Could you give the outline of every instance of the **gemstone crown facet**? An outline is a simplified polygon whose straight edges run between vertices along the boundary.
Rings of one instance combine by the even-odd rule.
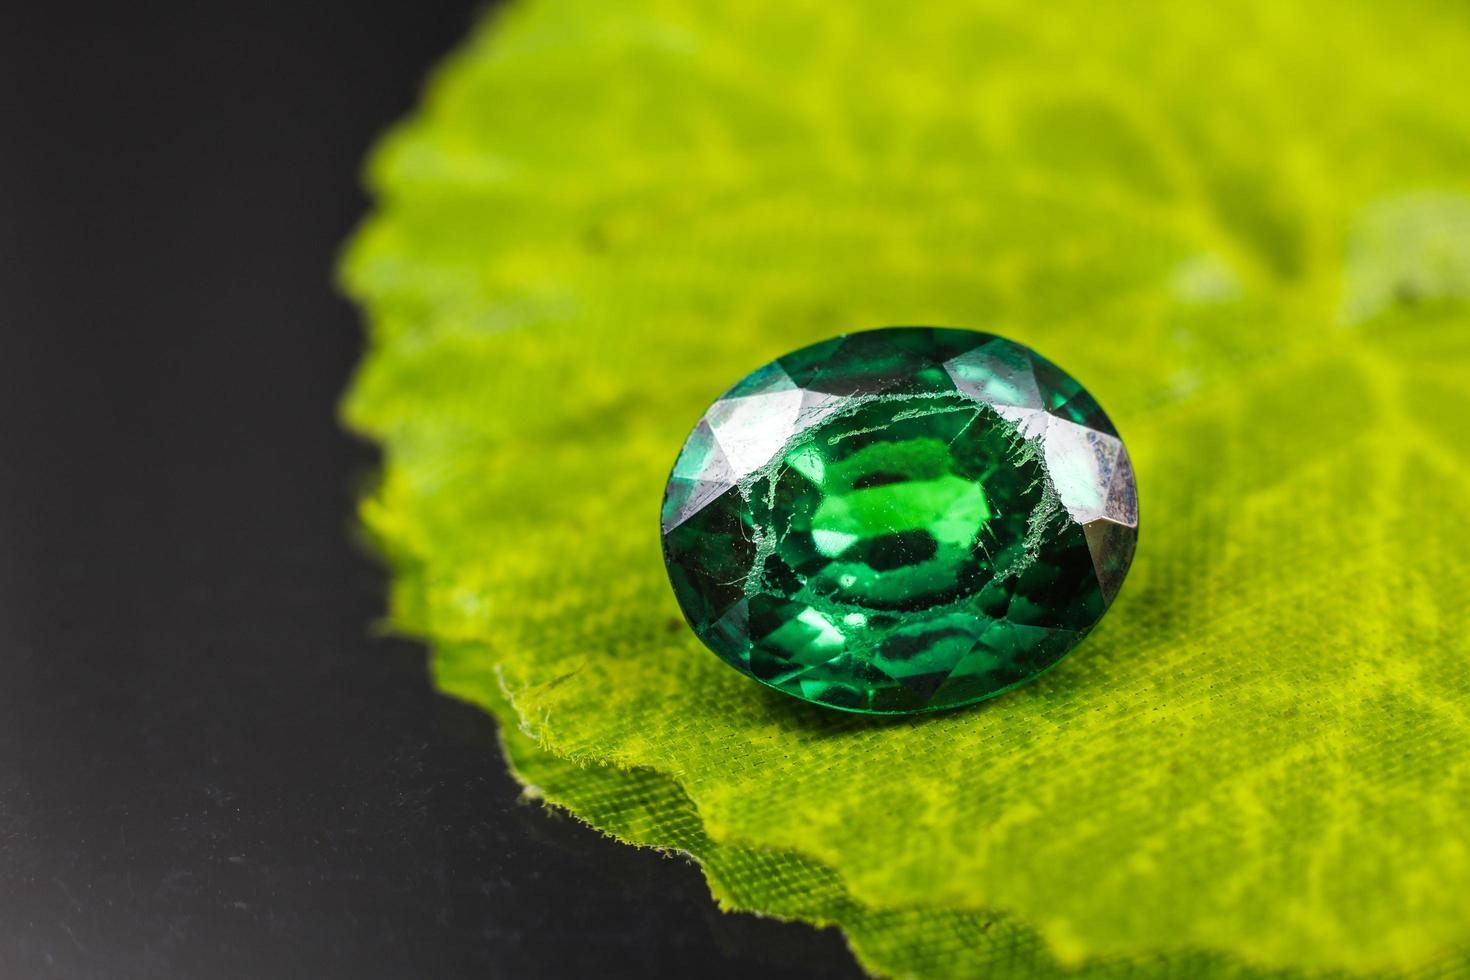
[[[959,706],[1001,694],[1057,663],[1099,620],[1116,595],[1132,559],[1138,528],[1136,486],[1127,450],[1099,404],[1075,380],[1027,347],[994,335],[947,328],[893,327],[841,336],[789,353],[746,376],[712,405],[690,434],[673,467],[662,506],[665,562],[682,612],[700,639],[731,666],[786,694],[838,709],[875,714],[913,713]]]

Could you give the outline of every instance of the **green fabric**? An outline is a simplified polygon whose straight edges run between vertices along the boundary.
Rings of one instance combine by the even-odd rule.
[[[1470,378],[1470,22],[1450,3],[1055,4],[860,3],[527,0],[490,22],[436,79],[419,114],[385,141],[371,168],[379,206],[345,259],[347,285],[368,311],[373,345],[346,404],[349,422],[385,445],[385,475],[362,515],[394,567],[393,623],[432,640],[443,686],[517,719],[535,744],[512,757],[559,802],[621,837],[693,852],[729,904],[844,926],[867,965],[892,975],[1047,974],[1065,966],[1193,975],[1228,961],[1262,969],[1461,970],[1470,935],[1470,510],[1470,450],[1464,401]],[[1008,335],[1051,355],[1095,393],[1127,439],[1139,479],[1143,529],[1136,564],[1113,611],[1076,655],[1032,685],[972,710],[894,722],[835,715],[760,688],[718,662],[681,623],[659,560],[657,505],[672,457],[698,414],[731,381],[782,352],[845,330],[911,322],[965,325]]]
[[[839,877],[828,868],[792,853],[718,844],[706,834],[698,812],[673,779],[648,769],[622,769],[603,765],[583,766],[541,750],[535,739],[519,728],[513,709],[480,691],[479,696],[502,720],[503,743],[517,777],[528,786],[527,794],[564,808],[623,841],[689,854],[702,866],[714,894],[724,908],[843,927],[855,954],[868,969],[879,973],[947,976],[1034,975],[1060,972],[1035,934],[1003,915],[917,908],[875,911],[857,904],[846,892]],[[1255,975],[1197,955],[1173,961],[1143,964],[1128,960],[1113,960],[1084,968],[1076,975],[1103,978],[1132,976],[1146,969],[1149,976],[1215,977]]]
[[[1104,980],[1180,978],[1184,980],[1262,980],[1302,976],[1297,971],[1258,971],[1222,957],[1197,954],[1094,960],[1071,969],[1058,965],[1038,936],[1015,919],[1001,914],[925,908],[874,910],[855,902],[832,870],[796,854],[720,844],[708,838],[698,812],[672,778],[649,770],[578,764],[543,750],[519,725],[513,709],[489,687],[476,689],[477,700],[500,718],[503,744],[516,776],[527,786],[526,796],[564,808],[607,833],[629,843],[687,854],[700,864],[722,908],[842,927],[859,962],[871,972],[890,975],[961,977],[1025,976]],[[1463,976],[1468,964],[1463,957],[1445,959],[1413,973],[1418,978]],[[1311,975],[1322,978],[1353,976],[1334,971]]]

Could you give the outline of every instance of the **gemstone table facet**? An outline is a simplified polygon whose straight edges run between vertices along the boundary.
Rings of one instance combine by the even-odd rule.
[[[664,554],[677,600],[697,636],[728,664],[779,691],[837,709],[880,714],[921,712],[965,705],[1004,692],[1056,664],[1096,624],[1116,594],[1132,558],[1137,532],[1136,488],[1127,450],[1099,405],[1077,382],[1029,348],[997,336],[957,329],[893,327],[838,337],[788,354],[748,375],[712,405],[687,439],[669,479],[662,510]]]

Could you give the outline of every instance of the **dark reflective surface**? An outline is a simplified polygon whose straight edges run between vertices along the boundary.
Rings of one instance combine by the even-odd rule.
[[[31,6],[8,12],[0,37],[0,645],[0,976],[314,976],[853,975],[839,936],[745,917],[720,917],[693,867],[610,843],[575,823],[517,803],[484,716],[433,695],[415,645],[370,635],[382,603],[381,572],[349,544],[351,480],[371,469],[372,455],[336,430],[332,409],[358,349],[354,312],[330,290],[332,256],[363,207],[354,176],[371,135],[412,105],[420,77],[469,24],[469,4],[379,3]]]

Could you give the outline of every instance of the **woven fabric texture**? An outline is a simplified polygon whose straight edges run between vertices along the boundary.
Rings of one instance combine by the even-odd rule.
[[[478,686],[472,696],[501,720],[503,744],[514,775],[527,787],[525,796],[565,810],[621,841],[693,858],[703,870],[718,903],[729,911],[745,911],[842,929],[858,961],[873,974],[914,977],[1007,977],[1093,980],[1297,980],[1302,971],[1252,969],[1225,955],[1179,954],[1093,959],[1069,968],[1058,963],[1038,935],[1012,916],[941,908],[869,909],[851,899],[834,871],[796,854],[717,843],[708,837],[697,811],[673,779],[650,770],[579,764],[545,751],[523,728],[507,701]],[[1463,956],[1450,956],[1411,971],[1360,975],[1334,971],[1311,971],[1316,980],[1405,977],[1426,980],[1464,976],[1470,966]]]
[[[491,19],[436,77],[419,112],[384,141],[370,168],[378,205],[345,258],[345,283],[367,310],[372,345],[345,405],[349,424],[383,442],[386,469],[362,516],[394,568],[393,624],[432,641],[443,686],[519,720],[521,768],[600,774],[558,781],[557,801],[621,837],[693,852],[731,905],[845,926],[865,963],[887,973],[937,976],[1078,969],[1457,971],[1470,937],[1470,514],[1465,392],[1470,389],[1470,97],[1470,22],[1447,3],[1164,4],[859,3],[525,0]],[[659,559],[657,505],[673,454],[704,407],[737,377],[787,350],[846,331],[896,323],[956,324],[1008,335],[1054,359],[1095,392],[1127,440],[1139,480],[1143,528],[1135,566],[1113,611],[1074,656],[1033,684],[974,709],[902,721],[837,715],[758,687],[707,654],[680,620]],[[946,921],[882,940],[884,915]]]

